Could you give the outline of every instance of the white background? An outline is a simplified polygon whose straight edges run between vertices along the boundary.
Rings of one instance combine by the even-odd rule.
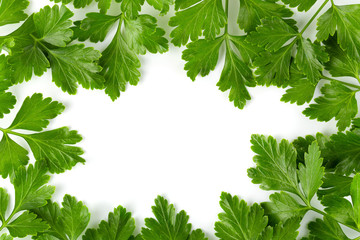
[[[336,132],[335,122],[323,123],[308,119],[301,113],[306,106],[298,106],[280,102],[284,89],[259,87],[249,89],[253,98],[243,110],[236,109],[228,100],[228,92],[222,93],[216,87],[223,65],[223,57],[219,60],[218,67],[207,78],[198,77],[194,83],[187,76],[183,69],[184,63],[181,59],[181,52],[184,48],[177,48],[170,44],[170,52],[163,54],[140,56],[142,77],[138,86],[129,86],[117,101],[113,102],[103,91],[91,91],[80,88],[77,95],[71,96],[63,92],[52,83],[50,70],[40,78],[34,77],[31,81],[11,88],[18,100],[15,110],[0,121],[1,127],[7,127],[10,123],[25,97],[37,92],[66,104],[66,111],[52,122],[49,129],[66,126],[79,131],[85,139],[79,144],[86,152],[83,156],[87,161],[85,165],[77,165],[74,169],[63,174],[52,176],[51,185],[56,186],[55,200],[60,201],[65,193],[76,196],[78,200],[84,201],[92,214],[90,227],[95,227],[101,219],[107,218],[107,213],[120,204],[131,211],[137,223],[137,233],[142,228],[144,217],[152,217],[151,207],[157,195],[163,195],[173,202],[178,210],[185,209],[189,215],[194,228],[202,228],[208,235],[209,239],[215,239],[213,228],[220,209],[218,202],[222,190],[238,195],[250,203],[266,201],[270,193],[259,189],[258,185],[253,185],[247,175],[247,169],[255,165],[252,161],[253,154],[250,148],[250,138],[253,133],[272,135],[278,139],[285,138],[291,140],[300,136],[320,132],[331,134]],[[237,32],[236,18],[239,1],[232,0],[230,21],[232,32]],[[27,13],[31,13],[46,5],[54,5],[47,1],[32,0]],[[301,29],[312,15],[313,11],[295,15]],[[74,19],[82,19],[87,11],[97,11],[96,4],[81,10],[77,10]],[[159,17],[159,23],[169,33],[171,29],[167,25],[167,21],[174,11],[172,7],[168,16]],[[114,32],[102,43],[88,45],[103,51],[111,40]],[[0,35],[4,35],[15,29],[19,24],[0,27]],[[314,40],[315,27],[313,23],[305,34]],[[6,179],[1,181],[1,185],[6,187],[10,193],[14,192]],[[158,15],[151,7],[145,5],[143,12]],[[118,14],[118,4],[113,4],[110,14]],[[359,2],[338,0],[339,4]],[[317,215],[312,214],[305,219],[311,219]],[[303,235],[306,227],[305,223],[302,229]]]

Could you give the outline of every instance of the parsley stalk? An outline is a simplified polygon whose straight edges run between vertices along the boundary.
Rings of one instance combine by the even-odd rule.
[[[325,1],[319,8],[316,12],[308,22],[302,30],[299,35],[302,35],[315,19],[319,14],[322,10],[327,4],[330,0],[325,0]],[[333,4],[333,1],[331,0],[332,2]]]

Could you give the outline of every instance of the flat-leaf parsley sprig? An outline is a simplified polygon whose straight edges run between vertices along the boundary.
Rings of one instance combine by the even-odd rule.
[[[78,163],[83,163],[86,161],[80,156],[84,153],[82,149],[74,145],[81,141],[82,137],[75,131],[65,127],[52,130],[44,131],[50,122],[49,121],[62,113],[65,107],[61,103],[54,101],[50,98],[45,98],[40,94],[36,94],[26,98],[11,124],[8,128],[0,128],[0,130],[3,134],[0,144],[0,175],[4,178],[16,171],[19,167],[27,165],[29,160],[28,151],[23,147],[14,141],[11,137],[12,135],[23,138],[29,146],[36,160],[45,162],[48,170],[52,173],[60,173],[70,169]]]
[[[86,18],[80,22],[75,23],[77,27],[73,28],[76,38],[82,42],[88,39],[92,42],[100,42],[104,41],[110,30],[115,24],[117,27],[117,31],[111,42],[103,52],[98,64],[103,68],[100,74],[105,78],[105,92],[114,100],[119,97],[121,91],[125,91],[127,83],[135,86],[139,81],[140,73],[139,69],[141,65],[138,55],[148,52],[155,53],[163,53],[168,51],[168,40],[164,37],[165,31],[161,28],[157,26],[157,19],[151,15],[139,13],[144,2],[137,0],[131,2],[123,0],[120,7],[118,16],[108,15],[103,11],[99,13],[94,12],[86,14]],[[168,5],[164,3],[167,7],[164,9],[168,9]]]

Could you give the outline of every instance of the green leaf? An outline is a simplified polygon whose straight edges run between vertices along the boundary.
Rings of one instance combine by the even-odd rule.
[[[223,38],[220,37],[213,40],[208,40],[202,39],[192,42],[187,45],[187,49],[183,51],[182,58],[184,60],[187,62],[184,69],[187,71],[187,76],[191,78],[194,81],[199,73],[203,77],[209,74],[213,70],[214,70],[218,61],[220,48],[223,42]]]
[[[67,4],[71,2],[73,2],[75,8],[82,8],[86,7],[86,6],[91,4],[93,0],[73,0],[75,1],[71,0],[51,0],[49,1],[54,1],[56,3],[62,2],[63,4]]]
[[[297,194],[299,194],[299,188],[296,169],[296,152],[292,145],[286,140],[282,140],[279,145],[276,140],[271,136],[267,138],[262,135],[252,135],[251,141],[252,145],[252,149],[256,155],[255,155],[253,159],[257,166],[248,170],[249,177],[252,178],[252,182],[256,184],[261,184],[261,188],[265,190],[281,190]]]
[[[126,211],[126,209],[120,206],[116,208],[115,207],[114,212],[109,213],[107,222],[103,220],[99,225],[99,227],[96,231],[96,233],[94,229],[88,229],[83,240],[90,240],[94,239],[105,240],[128,240],[132,235],[135,229],[135,220],[131,217],[131,213]]]
[[[305,166],[301,162],[299,165],[299,169],[298,173],[301,186],[304,193],[309,203],[322,184],[322,179],[324,175],[324,167],[322,167],[323,161],[319,147],[315,140],[309,147],[308,153],[305,153]]]
[[[15,192],[15,204],[14,208],[16,212],[23,210],[29,210],[40,207],[46,205],[48,199],[50,199],[55,190],[55,187],[44,185],[48,183],[50,176],[46,174],[47,172],[47,168],[44,162],[37,162],[34,166],[30,164],[26,169],[22,166],[16,171],[14,177],[12,178],[12,182],[14,186]]]
[[[41,131],[47,127],[49,123],[49,119],[53,119],[63,112],[65,108],[60,102],[54,101],[50,98],[43,98],[42,94],[35,94],[30,97],[26,98],[23,103],[15,118],[9,128],[9,130],[18,129],[30,130],[35,131]]]
[[[125,41],[121,33],[121,25],[119,25],[118,29],[112,41],[108,47],[104,51],[100,60],[100,64],[103,68],[101,73],[105,79],[105,92],[110,96],[113,101],[117,99],[120,95],[120,91],[125,91],[127,81],[128,82],[133,85],[137,85],[139,81],[140,73],[138,69],[141,65],[139,60],[135,53],[131,50]]]
[[[229,100],[234,102],[235,107],[242,109],[246,106],[246,101],[251,99],[250,95],[246,87],[246,86],[251,87],[257,86],[252,72],[248,65],[244,63],[238,55],[229,47],[227,47],[224,67],[217,85],[221,91],[225,91],[230,90],[229,96]]]
[[[350,240],[344,233],[343,231],[337,222],[332,219],[328,217],[324,217],[324,220],[318,219],[316,219],[316,221],[310,223],[308,227],[310,231],[310,233],[314,240],[340,240],[338,239],[345,240]]]
[[[46,72],[48,67],[50,67],[50,63],[44,53],[39,47],[38,43],[34,41],[34,39],[27,35],[19,37],[16,41],[16,45],[13,49],[13,54],[9,57],[8,61],[11,66],[13,70],[12,78],[15,84],[18,83],[22,83],[25,79],[25,81],[29,81],[32,77],[33,73],[37,76],[42,76]]]
[[[262,240],[280,240],[284,239],[289,240],[295,240],[298,234],[297,230],[300,226],[300,222],[298,218],[293,218],[286,221],[283,225],[279,224],[278,224],[273,227],[268,226],[265,231],[262,235]]]
[[[63,207],[61,210],[61,214],[59,218],[63,225],[64,226],[63,231],[69,238],[69,240],[76,240],[82,233],[86,228],[90,220],[90,214],[86,206],[84,206],[82,202],[78,202],[75,197],[72,197],[68,195],[65,195],[62,203]]]
[[[125,15],[127,17],[131,19],[136,19],[134,18],[138,17],[140,10],[141,12],[141,7],[144,3],[145,0],[122,0],[121,6],[121,10]]]
[[[259,85],[264,85],[268,86],[273,85],[280,87],[288,85],[288,80],[290,76],[290,64],[293,45],[288,45],[283,47],[277,51],[273,53],[268,52],[264,52],[260,53],[260,57],[255,59],[254,64],[258,68],[254,73],[258,75],[257,80]]]
[[[238,18],[238,22],[240,29],[244,29],[247,33],[255,30],[256,26],[260,25],[262,19],[272,17],[277,17],[281,18],[290,17],[293,15],[293,12],[282,5],[277,4],[271,1],[253,0],[240,0],[240,5]]]
[[[55,46],[61,47],[65,47],[71,40],[73,33],[69,28],[72,24],[72,21],[70,19],[74,14],[67,8],[63,4],[60,9],[56,4],[55,6],[51,8],[48,6],[46,6],[33,16],[33,18],[36,30],[36,37],[42,40]]]
[[[360,136],[353,132],[347,131],[349,132],[335,134],[331,136],[331,141],[328,146],[332,151],[335,155],[337,160],[336,165],[336,172],[341,175],[344,174],[349,175],[354,172],[360,172],[360,154],[359,156],[360,148]]]
[[[353,207],[351,203],[347,200],[343,198],[335,196],[326,196],[322,199],[321,203],[327,208],[325,208],[325,212],[335,220],[346,225],[356,227],[356,223],[355,225],[353,218],[352,220],[353,211]]]
[[[0,26],[6,25],[8,24],[17,23],[26,19],[27,15],[24,11],[28,6],[29,5],[29,1],[25,0],[0,0]]]
[[[296,55],[295,62],[300,70],[304,72],[311,84],[316,85],[322,76],[322,71],[324,70],[323,63],[328,61],[330,56],[325,52],[325,48],[317,44],[312,43],[309,39],[305,39],[301,37],[298,42],[297,54]]]
[[[163,37],[166,32],[162,29],[157,27],[156,23],[157,19],[149,15],[140,15],[134,20],[125,19],[124,23],[126,31],[124,32],[123,36],[129,47],[131,49],[137,54],[145,54],[147,50],[152,53],[165,53],[168,49],[168,43],[167,39]]]
[[[90,41],[95,43],[100,41],[104,41],[105,38],[111,29],[111,28],[114,24],[119,18],[119,16],[113,16],[107,15],[100,13],[91,12],[86,14],[86,18],[85,19],[81,21],[81,24],[80,29],[75,30],[75,35],[80,41],[84,41],[90,38]]]
[[[98,8],[100,9],[100,13],[105,14],[110,7],[111,6],[111,2],[113,1],[109,0],[96,0],[97,3],[98,1]]]
[[[325,65],[326,70],[328,70],[332,76],[336,77],[351,76],[349,77],[359,78],[360,72],[360,65],[359,61],[353,59],[349,57],[349,56],[340,46],[337,42],[337,37],[335,34],[334,37],[329,37],[327,41],[324,42],[326,48],[326,52],[329,54],[330,58],[329,63],[328,61]]]
[[[297,7],[299,11],[308,11],[316,2],[316,0],[283,0],[281,1],[293,8],[296,7]]]
[[[267,225],[267,218],[264,214],[264,210],[256,203],[250,207],[247,204],[244,200],[240,201],[238,197],[234,195],[234,197],[227,193],[223,192],[221,198],[220,205],[224,212],[219,214],[219,221],[215,223],[215,235],[221,239],[226,240],[239,239],[260,239],[259,237],[261,233]]]
[[[257,27],[256,31],[250,33],[247,38],[247,41],[258,46],[263,47],[268,51],[277,51],[281,48],[291,39],[297,36],[298,32],[296,31],[279,17],[273,17],[271,18],[266,18],[261,20],[261,26]]]
[[[309,207],[299,204],[297,200],[296,200],[289,194],[285,192],[281,192],[279,193],[275,193],[269,196],[270,202],[265,202],[260,205],[264,208],[266,216],[269,216],[270,223],[273,225],[277,224],[280,222],[284,222],[289,219],[294,218],[302,219],[305,214],[310,210]]]
[[[161,15],[165,15],[169,10],[170,4],[171,6],[174,2],[174,0],[147,0],[148,4],[154,7],[155,9],[160,11],[161,13]]]
[[[52,70],[52,74],[53,80],[57,86],[61,87],[62,90],[71,94],[76,94],[77,90],[77,83],[80,83],[84,88],[89,89],[102,89],[104,84],[104,80],[102,76],[98,74],[101,70],[101,67],[97,65],[97,62],[101,56],[100,52],[89,47],[85,48],[85,45],[81,44],[77,44],[75,45],[67,46],[67,47],[49,50],[49,58]]]
[[[29,159],[27,155],[28,151],[26,150],[18,144],[11,139],[8,134],[4,133],[2,139],[0,143],[0,173],[3,178],[5,178],[9,175],[10,175],[20,167],[25,165],[28,163]]]
[[[286,93],[282,96],[281,101],[286,102],[295,103],[298,105],[302,105],[306,103],[309,103],[313,98],[316,87],[316,85],[312,84],[309,80],[303,73],[303,72],[299,70],[295,63],[291,64],[290,73],[290,78],[288,83],[290,87],[286,91]]]
[[[82,149],[73,145],[81,141],[82,137],[75,131],[71,131],[66,127],[57,129],[34,134],[24,135],[23,137],[29,145],[37,161],[45,161],[51,173],[61,173],[65,171],[65,170],[69,170],[78,163],[83,163],[86,161],[79,156],[83,154]]]
[[[355,117],[358,111],[357,102],[355,96],[356,91],[349,88],[338,82],[332,81],[331,84],[327,84],[322,87],[321,92],[324,95],[315,99],[316,104],[312,104],[302,112],[311,119],[316,119],[319,121],[329,121],[333,118],[338,121],[337,124],[338,129],[341,131],[345,130],[351,124],[351,120]]]
[[[204,35],[206,39],[214,39],[220,33],[220,29],[224,27],[227,19],[221,0],[201,0],[194,2],[195,5],[181,11],[177,11],[174,17],[170,19],[169,25],[176,28],[171,32],[170,37],[172,38],[172,42],[175,46],[179,46],[184,45],[188,42],[189,38],[193,41],[197,40],[200,36]]]
[[[320,41],[326,40],[329,36],[329,35],[333,36],[337,30],[338,43],[340,44],[341,48],[347,52],[351,58],[360,59],[360,16],[360,4],[354,4],[352,5],[344,5],[340,6],[334,5],[325,13],[319,18],[318,23],[318,30],[317,39]]]
[[[340,197],[349,196],[350,194],[350,186],[352,182],[353,178],[336,174],[330,173],[326,173],[323,179],[322,190],[321,188],[318,192],[318,196],[321,198],[325,196],[336,196]]]
[[[10,236],[4,233],[4,235],[3,233],[0,237],[0,240],[12,240],[14,239]]]
[[[191,224],[188,223],[189,215],[188,217],[185,211],[181,211],[177,214],[174,207],[171,203],[170,205],[167,200],[160,196],[155,199],[155,206],[151,207],[156,219],[152,218],[145,218],[145,224],[147,228],[142,228],[142,236],[144,240],[169,240],[167,239],[180,240],[187,239],[191,229]]]
[[[36,214],[38,218],[44,221],[48,224],[50,228],[47,230],[41,233],[37,239],[43,240],[68,239],[66,234],[64,232],[64,223],[59,219],[61,215],[61,211],[59,205],[50,201],[48,201],[48,202],[45,206],[38,208],[32,210],[32,212]]]
[[[10,197],[5,189],[1,188],[0,189],[0,219],[3,224],[6,220],[6,215],[10,199]]]
[[[4,117],[4,114],[6,114],[10,113],[10,109],[13,109],[15,104],[16,104],[16,99],[14,95],[13,96],[11,92],[0,92],[0,119]]]
[[[44,222],[39,219],[36,219],[36,215],[27,211],[23,213],[13,221],[7,225],[7,228],[12,236],[15,237],[20,237],[20,238],[24,237],[28,235],[36,235],[37,233],[45,230],[48,229],[48,225]]]
[[[189,240],[207,240],[209,239],[205,237],[205,235],[201,229],[197,229],[197,230],[192,231],[191,235],[189,236]]]
[[[356,174],[354,177],[353,181],[350,188],[350,193],[353,205],[354,215],[354,220],[358,229],[360,229],[360,174]]]

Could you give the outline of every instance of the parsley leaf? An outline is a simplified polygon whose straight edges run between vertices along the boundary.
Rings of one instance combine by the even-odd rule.
[[[351,58],[360,59],[360,29],[359,31],[360,23],[360,5],[358,4],[338,6],[333,4],[331,8],[319,18],[318,23],[318,27],[317,40],[322,41],[328,39],[329,35],[333,36],[337,30],[338,43],[340,44],[341,48],[347,52]]]
[[[296,64],[292,63],[291,65],[290,72],[290,78],[288,83],[290,87],[286,91],[286,93],[282,96],[281,101],[293,103],[295,103],[298,105],[302,105],[306,103],[309,103],[313,98],[316,87],[316,85],[312,84],[303,72],[299,70]]]
[[[0,55],[0,118],[3,118],[5,114],[6,114],[10,113],[10,109],[14,109],[13,108],[16,102],[16,98],[10,92],[6,92],[7,89],[12,85],[11,78],[11,72],[9,68],[8,62],[8,57],[4,55]]]
[[[268,226],[268,219],[264,214],[264,210],[257,204],[252,205],[250,208],[244,200],[240,201],[238,197],[222,192],[220,205],[224,212],[219,214],[219,221],[215,223],[216,236],[223,240],[240,239],[295,239],[298,234],[297,230],[299,227],[299,221],[296,219],[290,219],[283,225],[279,224],[274,227]]]
[[[256,154],[253,161],[257,164],[256,168],[249,168],[248,173],[249,177],[252,178],[252,182],[256,184],[261,184],[260,187],[265,190],[277,190],[286,192],[275,193],[270,196],[271,202],[263,204],[267,215],[270,215],[272,222],[277,223],[281,221],[285,221],[293,217],[298,217],[302,218],[306,212],[312,208],[310,202],[322,184],[322,180],[324,173],[323,161],[321,157],[321,153],[318,145],[315,140],[308,148],[308,153],[305,153],[304,160],[304,164],[300,163],[297,169],[297,153],[293,146],[288,141],[282,140],[279,145],[274,138],[270,137],[266,138],[265,136],[253,135],[251,142],[253,144],[252,149]],[[287,192],[297,195],[305,205],[301,204]]]
[[[35,214],[28,211],[46,205],[47,200],[50,199],[56,188],[46,185],[50,178],[47,174],[47,169],[44,162],[37,162],[34,166],[30,164],[26,170],[23,166],[19,167],[10,180],[14,186],[15,192],[15,203],[11,215],[6,218],[6,213],[9,206],[9,196],[4,189],[0,189],[1,218],[2,224],[1,228],[7,228],[13,237],[24,237],[28,235],[36,235],[37,233],[48,229],[48,225],[44,221],[37,219]],[[15,215],[18,213],[22,213],[19,215]]]
[[[338,82],[333,81],[329,84],[327,84],[322,87],[321,92],[324,95],[315,99],[316,103],[311,105],[302,112],[311,119],[316,119],[319,121],[328,121],[334,118],[338,121],[337,126],[341,132],[342,131],[351,124],[351,120],[355,117],[358,111],[357,102],[355,96],[358,90],[353,90]]]
[[[166,199],[160,196],[155,199],[155,206],[151,207],[156,219],[152,218],[145,218],[145,224],[147,228],[142,228],[141,232],[143,240],[169,240],[167,239],[181,240],[190,238],[190,235],[194,239],[206,240],[200,230],[195,230],[196,233],[191,233],[191,224],[188,223],[189,216],[183,210],[177,213],[173,205],[168,203]]]
[[[14,83],[19,83],[30,80],[33,74],[40,76],[50,67],[52,68],[52,74],[54,83],[70,94],[75,94],[77,90],[77,83],[79,83],[85,88],[98,89],[102,89],[104,80],[98,73],[102,68],[96,64],[101,55],[99,52],[91,48],[86,48],[81,44],[66,46],[71,39],[73,32],[70,28],[73,22],[69,19],[74,15],[71,11],[64,6],[60,7],[56,5],[51,8],[47,6],[42,9],[37,13],[29,17],[20,28],[15,31],[8,36],[13,38],[15,42],[15,46],[11,49],[11,53],[8,61],[13,71],[12,79]]]
[[[27,15],[24,11],[28,6],[30,1],[26,0],[0,0],[0,26],[6,25],[8,24],[17,23],[26,19]]]
[[[75,131],[71,131],[65,127],[49,131],[39,132],[46,128],[49,123],[49,120],[54,118],[64,110],[64,106],[58,102],[54,102],[49,98],[43,99],[42,94],[35,94],[31,97],[27,97],[9,128],[5,129],[0,128],[4,135],[0,143],[0,174],[4,177],[8,176],[20,166],[26,165],[28,161],[27,152],[25,149],[11,139],[10,135],[18,136],[24,139],[29,145],[34,155],[35,159],[45,161],[51,173],[59,173],[71,168],[79,162],[86,161],[79,156],[83,154],[82,149],[73,145],[81,141],[81,136]],[[20,129],[34,131],[39,133],[20,133],[13,131]]]
[[[289,4],[290,7],[298,7],[298,10],[301,11],[308,11],[316,2],[316,0],[282,0],[285,4]]]
[[[172,38],[172,42],[175,46],[179,46],[184,45],[188,42],[189,38],[193,41],[197,40],[202,34],[209,39],[213,39],[220,33],[220,29],[224,27],[227,19],[221,0],[199,0],[193,2],[194,5],[181,11],[177,11],[174,17],[171,17],[169,25],[176,28],[171,32],[170,37]]]
[[[131,213],[127,212],[125,208],[120,206],[115,208],[113,212],[109,213],[107,222],[103,220],[99,225],[98,229],[88,229],[85,234],[83,238],[85,240],[116,240],[129,239],[132,235],[135,229],[135,221],[133,217],[132,219]]]
[[[322,204],[326,206],[325,211],[334,219],[339,222],[355,228],[356,229],[360,229],[360,214],[359,210],[360,204],[360,197],[359,193],[360,185],[360,176],[358,173],[353,179],[350,188],[351,204],[347,199],[336,196],[325,196],[322,200]]]
[[[335,33],[334,37],[329,37],[327,41],[324,42],[324,43],[326,47],[326,52],[329,54],[330,58],[329,62],[325,65],[326,69],[329,71],[332,76],[337,77],[341,77],[348,76],[353,77],[357,79],[359,79],[360,71],[360,66],[359,62],[354,59],[350,58],[348,54],[343,50],[337,42],[337,37]]]
[[[336,172],[340,174],[344,174],[349,175],[354,172],[358,172],[360,169],[359,157],[360,145],[360,136],[353,132],[347,131],[349,132],[335,134],[331,136],[331,140],[328,144],[328,146],[332,151],[332,152],[336,157],[337,161],[336,162]]]
[[[155,18],[149,15],[140,15],[133,19],[127,17],[123,14],[116,16],[110,16],[102,14],[92,13],[88,13],[86,19],[83,20],[79,28],[75,30],[76,35],[82,42],[88,38],[94,42],[103,41],[111,28],[119,20],[117,32],[109,45],[103,52],[99,62],[102,67],[101,75],[105,78],[105,92],[110,96],[112,100],[116,100],[120,96],[120,92],[124,91],[128,82],[132,85],[138,85],[140,74],[139,69],[141,64],[137,54],[144,54],[148,51],[152,53],[162,53],[168,50],[168,41],[162,36],[166,33],[162,29],[157,27]]]
[[[342,197],[350,195],[350,186],[352,182],[353,178],[351,177],[344,176],[337,174],[330,173],[326,173],[323,179],[322,189],[318,190],[318,195],[320,198],[324,196],[336,195],[337,196]]]
[[[260,0],[240,0],[240,5],[238,17],[238,22],[240,29],[244,29],[247,33],[255,30],[256,26],[260,25],[262,19],[271,17],[276,16],[276,17],[285,18],[293,16],[293,12],[284,6],[276,3],[272,1],[264,0],[266,1]]]
[[[287,42],[291,39],[297,36],[298,32],[290,26],[284,21],[278,17],[274,17],[270,18],[266,18],[261,20],[261,25],[255,31],[250,33],[247,38],[247,41],[257,45],[264,48],[268,51],[276,51],[280,49]]]
[[[161,15],[165,15],[169,10],[169,6],[173,4],[174,2],[174,0],[147,0],[148,4],[152,6],[156,9],[160,11],[161,13]]]
[[[62,239],[77,240],[84,231],[88,224],[90,220],[90,214],[87,208],[81,201],[77,201],[76,198],[69,195],[65,195],[62,204],[62,208],[56,203],[49,201],[47,205],[33,210],[34,214],[38,217],[36,218],[46,222],[49,226],[49,229],[40,233],[36,239]]]
[[[324,217],[324,220],[319,219],[315,219],[317,220],[309,224],[310,233],[314,240],[321,240],[325,239],[330,240],[335,240],[339,239],[346,240],[350,240],[344,233],[340,226],[336,221],[329,217]]]

